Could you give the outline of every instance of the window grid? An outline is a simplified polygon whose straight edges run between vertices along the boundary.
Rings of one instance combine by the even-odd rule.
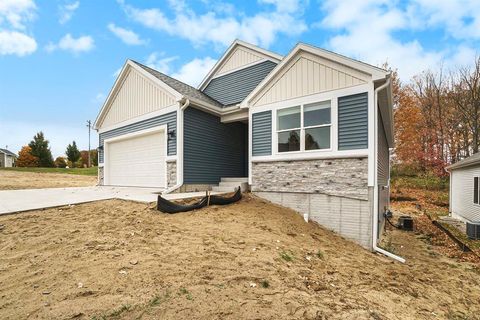
[[[300,152],[323,151],[327,151],[332,149],[332,134],[331,130],[332,122],[331,115],[332,117],[331,111],[332,105],[330,100],[326,100],[324,101],[320,101],[315,103],[301,104],[297,106],[289,107],[282,108],[277,110],[276,115],[276,121],[278,129],[278,112],[282,110],[291,108],[300,107],[300,127],[291,128],[287,129],[276,130],[277,136],[277,152],[282,153]],[[318,103],[324,103],[329,101],[330,117],[330,123],[328,124],[316,125],[304,127],[304,105],[312,105]],[[329,148],[324,148],[305,150],[305,131],[309,129],[320,128],[323,127],[330,127]],[[299,129],[300,133],[300,150],[296,151],[286,151],[280,152],[278,149],[278,139],[279,133],[286,132],[294,131]]]

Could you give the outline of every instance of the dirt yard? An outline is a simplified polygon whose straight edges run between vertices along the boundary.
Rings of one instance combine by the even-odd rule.
[[[162,214],[143,204],[114,200],[0,217],[0,319],[204,319],[480,319],[480,272],[477,265],[447,258],[418,238],[415,234],[396,231],[392,241],[398,253],[408,259],[405,265],[371,253],[312,223],[307,223],[296,213],[250,196],[236,204],[223,207],[211,207],[194,212],[171,215]]]
[[[28,189],[41,188],[50,188],[73,187],[93,186],[97,184],[97,176],[74,175],[72,174],[50,173],[26,172],[0,170],[0,190]]]

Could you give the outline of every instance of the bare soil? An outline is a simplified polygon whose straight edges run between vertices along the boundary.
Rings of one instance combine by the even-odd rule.
[[[305,223],[301,216],[292,211],[247,195],[240,203],[222,207],[209,207],[195,212],[167,215],[154,210],[152,206],[132,202],[113,200],[0,217],[0,319],[314,319],[480,319],[480,272],[477,265],[448,258],[413,233],[394,231],[390,245],[408,261],[402,264],[372,253],[313,223]]]
[[[51,188],[76,187],[93,186],[97,184],[97,176],[74,175],[72,174],[50,173],[24,172],[0,170],[0,190],[32,189],[41,188]]]

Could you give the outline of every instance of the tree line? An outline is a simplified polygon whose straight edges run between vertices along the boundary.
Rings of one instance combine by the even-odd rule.
[[[75,141],[68,145],[65,152],[67,158],[60,156],[54,160],[49,146],[49,142],[44,136],[43,132],[38,132],[33,138],[28,145],[22,147],[16,161],[16,166],[21,167],[42,167],[75,168],[73,167],[81,168],[89,166],[88,158],[90,153],[90,164],[94,166],[98,166],[98,155],[96,150],[85,150],[79,151]]]
[[[441,66],[437,71],[427,70],[413,77],[407,85],[401,83],[396,72],[392,73],[394,97],[395,138],[394,163],[406,171],[425,173],[432,173],[438,176],[446,175],[445,167],[478,152],[480,143],[480,57],[477,57],[471,66],[459,68],[448,72]]]

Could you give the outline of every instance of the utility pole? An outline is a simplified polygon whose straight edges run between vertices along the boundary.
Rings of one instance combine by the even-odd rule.
[[[91,166],[91,162],[90,147],[91,149],[90,144],[91,127],[91,120],[87,120],[88,134],[88,165],[89,169]]]

